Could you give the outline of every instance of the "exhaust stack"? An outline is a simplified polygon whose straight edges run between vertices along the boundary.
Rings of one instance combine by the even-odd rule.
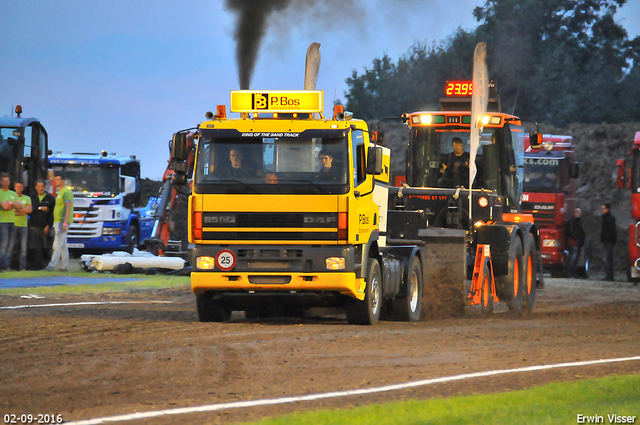
[[[310,44],[307,52],[305,66],[305,73],[304,90],[315,90],[317,78],[319,73],[319,69],[321,58],[319,48],[322,44],[315,42]]]

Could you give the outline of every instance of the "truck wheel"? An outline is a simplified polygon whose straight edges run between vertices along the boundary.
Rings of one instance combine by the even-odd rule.
[[[134,254],[133,253],[134,248],[137,248],[138,244],[138,231],[137,226],[133,225],[131,225],[129,229],[128,234],[127,250],[130,254]]]
[[[391,307],[393,319],[402,321],[413,322],[419,322],[421,315],[423,287],[422,270],[420,260],[414,256],[411,260],[408,269],[406,288],[406,292],[405,296],[399,297],[393,300]]]
[[[213,299],[213,292],[206,292],[196,296],[197,310],[199,321],[204,322],[224,322],[229,321],[231,315],[231,311],[221,299]]]
[[[382,304],[382,290],[381,286],[382,282],[380,268],[378,261],[374,258],[369,258],[366,279],[365,297],[363,301],[357,300],[351,300],[346,309],[347,320],[349,324],[368,325],[373,325],[377,323],[380,316]]]
[[[492,314],[494,309],[494,299],[492,295],[491,284],[491,270],[490,266],[491,264],[489,259],[486,259],[483,269],[483,276],[481,292],[481,312],[483,316],[488,316]]]
[[[517,315],[521,314],[522,306],[522,255],[522,244],[520,238],[516,238],[514,242],[509,249],[508,274],[502,276],[496,277],[496,291],[500,300],[506,302],[509,311]]]
[[[538,259],[536,246],[532,235],[529,235],[525,240],[525,244],[526,244],[523,257],[523,301],[528,312],[532,311],[535,301],[538,275],[537,277],[538,264],[537,261]]]

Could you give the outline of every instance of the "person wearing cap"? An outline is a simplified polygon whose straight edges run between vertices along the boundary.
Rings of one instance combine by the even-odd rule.
[[[454,137],[451,142],[453,151],[447,155],[441,165],[440,173],[442,174],[439,185],[447,187],[451,187],[468,186],[469,174],[469,163],[470,157],[468,152],[464,151],[464,147],[462,139],[458,137]]]

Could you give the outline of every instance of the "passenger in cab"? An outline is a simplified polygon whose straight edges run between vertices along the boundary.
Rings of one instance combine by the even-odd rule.
[[[459,137],[454,137],[452,140],[452,147],[453,151],[445,156],[440,168],[441,177],[438,183],[440,187],[451,187],[468,186],[469,174],[469,153],[464,151],[463,142]]]
[[[344,177],[336,166],[333,165],[334,159],[333,155],[326,149],[322,149],[318,155],[318,159],[320,163],[321,168],[317,175],[313,179],[317,181],[340,182],[344,182]]]

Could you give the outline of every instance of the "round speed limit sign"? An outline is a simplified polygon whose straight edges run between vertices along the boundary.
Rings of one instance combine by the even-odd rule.
[[[228,250],[222,250],[217,254],[216,261],[218,268],[224,271],[230,270],[234,267],[236,263],[236,259],[235,255],[232,251]]]

